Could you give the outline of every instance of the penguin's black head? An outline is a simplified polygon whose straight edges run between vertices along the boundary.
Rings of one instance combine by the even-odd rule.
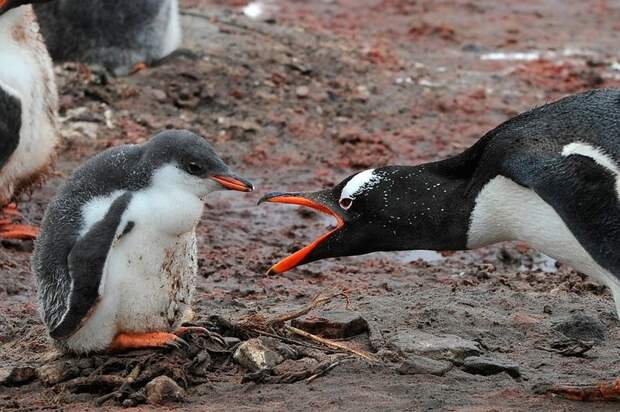
[[[166,130],[152,137],[144,146],[145,152],[143,158],[145,166],[152,170],[154,178],[162,180],[164,184],[182,185],[199,196],[203,196],[212,191],[224,189],[248,192],[253,191],[253,184],[248,180],[232,172],[228,166],[224,163],[205,139],[191,132],[184,130]]]
[[[400,200],[403,179],[407,178],[398,167],[383,167],[385,168],[367,170],[349,177],[332,189],[315,192],[279,193],[271,193],[264,196],[259,202],[285,203],[305,206],[334,217],[336,221],[336,228],[323,235],[309,245],[280,261],[270,269],[268,273],[282,273],[300,265],[324,258],[357,255],[378,251],[402,250],[408,242],[400,236],[408,222],[406,218],[409,204]]]
[[[0,0],[0,15],[1,15],[12,9],[16,8],[23,5],[29,4],[40,3],[44,3],[52,0]]]

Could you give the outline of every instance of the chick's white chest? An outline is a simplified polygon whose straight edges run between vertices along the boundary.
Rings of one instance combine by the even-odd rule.
[[[203,207],[201,202],[195,197],[182,192],[172,193],[166,191],[148,190],[135,195],[123,217],[116,240],[113,242],[104,271],[104,281],[101,285],[100,293],[103,297],[102,305],[109,294],[117,295],[117,328],[123,331],[171,330],[179,326],[184,312],[189,304],[193,293],[197,268],[195,227],[198,223]],[[120,235],[122,230],[133,221],[133,227],[125,236]]]

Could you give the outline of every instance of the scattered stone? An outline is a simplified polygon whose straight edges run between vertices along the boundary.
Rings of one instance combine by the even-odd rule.
[[[366,101],[370,98],[371,94],[367,87],[363,85],[359,86],[358,86],[356,90],[357,92],[356,98],[357,100],[365,102]]]
[[[297,97],[302,98],[307,98],[310,92],[308,87],[306,86],[301,86],[296,89],[296,93]]]
[[[241,342],[242,341],[238,338],[234,337],[223,337],[223,339],[225,343],[227,348],[231,348],[235,346]]]
[[[44,365],[37,369],[37,373],[39,377],[44,385],[52,386],[65,381],[76,377],[80,375],[80,369],[69,361],[63,360],[58,360]]]
[[[239,345],[233,356],[234,360],[249,371],[254,372],[265,369],[271,369],[281,363],[286,359],[293,359],[297,357],[296,352],[288,346],[274,339],[262,337],[249,340]]]
[[[358,312],[344,310],[319,311],[316,315],[310,315],[297,319],[292,320],[291,325],[310,333],[331,339],[340,339],[349,338],[364,333],[368,332],[369,328],[365,319]]]
[[[184,390],[173,380],[167,376],[163,375],[152,379],[145,387],[147,403],[154,405],[158,405],[167,401],[176,402],[180,402],[184,400],[185,396]]]
[[[167,95],[165,91],[158,89],[153,89],[151,92],[153,96],[157,101],[161,103],[167,101],[168,96]]]
[[[285,375],[294,374],[300,374],[307,371],[312,370],[318,366],[319,362],[315,359],[306,357],[298,360],[294,360],[288,359],[278,365],[274,369],[274,373],[281,376]]]
[[[558,320],[553,323],[553,329],[570,338],[581,341],[592,341],[599,343],[605,340],[606,336],[606,329],[601,321],[590,316],[579,313],[577,313]]]
[[[450,370],[454,365],[450,362],[437,360],[415,355],[409,355],[405,361],[401,365],[398,370],[398,373],[402,375],[427,374],[442,376]]]
[[[35,369],[29,366],[19,366],[17,367],[0,368],[0,385],[5,386],[19,386],[27,384],[32,381],[36,378],[37,374]]]
[[[478,356],[483,352],[478,342],[464,339],[458,336],[452,335],[435,336],[421,331],[407,331],[399,333],[388,342],[388,346],[402,354],[412,354],[419,355],[436,359],[444,359],[456,363],[462,363],[465,358],[472,356]]]
[[[463,370],[471,374],[487,376],[494,375],[505,372],[513,378],[519,378],[521,375],[518,364],[512,362],[507,360],[503,360],[482,356],[473,356],[465,359],[463,363]]]

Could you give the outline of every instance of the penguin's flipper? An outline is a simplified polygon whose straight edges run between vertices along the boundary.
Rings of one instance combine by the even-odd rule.
[[[90,315],[95,307],[100,296],[100,286],[102,282],[103,272],[109,251],[115,239],[125,235],[134,226],[129,224],[119,233],[119,227],[124,212],[127,208],[132,196],[131,192],[126,192],[115,200],[102,220],[93,225],[87,233],[76,242],[68,257],[68,267],[72,282],[68,307],[62,319],[50,332],[50,336],[55,339],[63,339],[72,335]]]
[[[540,157],[531,152],[526,158],[515,159],[504,164],[507,174],[518,183],[531,188],[547,203],[551,205],[587,252],[604,268],[615,276],[618,286],[613,292],[616,300],[620,295],[616,296],[620,291],[620,254],[617,249],[620,244],[620,201],[616,182],[620,177],[616,173],[588,156],[577,154]]]
[[[22,125],[22,108],[20,99],[2,88],[0,83],[0,170],[2,169],[18,146],[20,139],[20,132]]]

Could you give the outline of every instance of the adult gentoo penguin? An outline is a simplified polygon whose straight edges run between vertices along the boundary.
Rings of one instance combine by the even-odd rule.
[[[100,64],[117,75],[127,75],[137,64],[151,64],[169,55],[179,47],[182,37],[177,0],[59,0],[46,4],[34,5],[44,37],[52,58],[56,61],[77,61],[93,64]]]
[[[4,208],[0,214],[0,238],[31,238],[36,236],[37,230],[30,226],[12,224],[18,212],[9,203],[19,194],[41,180],[48,170],[54,156],[56,146],[59,140],[56,117],[58,99],[51,60],[38,32],[38,28],[30,4],[37,1],[19,0],[0,0],[0,208]]]
[[[303,205],[335,217],[338,227],[272,267],[269,272],[279,273],[318,259],[363,254],[371,252],[421,249],[444,250],[470,249],[508,240],[522,240],[546,254],[602,282],[610,288],[620,315],[620,90],[597,90],[568,97],[517,116],[484,135],[476,144],[462,153],[446,160],[414,166],[393,166],[367,170],[349,177],[332,189],[315,192],[267,194],[261,201]]]
[[[50,335],[63,350],[80,353],[173,345],[183,341],[177,336],[187,331],[180,327],[185,311],[189,309],[197,269],[195,228],[203,212],[203,200],[208,193],[224,189],[248,192],[254,189],[249,181],[232,173],[204,139],[188,131],[169,130],[159,133],[143,145],[127,145],[109,149],[94,157],[76,171],[48,207],[35,248],[32,266],[37,278],[40,310]]]

